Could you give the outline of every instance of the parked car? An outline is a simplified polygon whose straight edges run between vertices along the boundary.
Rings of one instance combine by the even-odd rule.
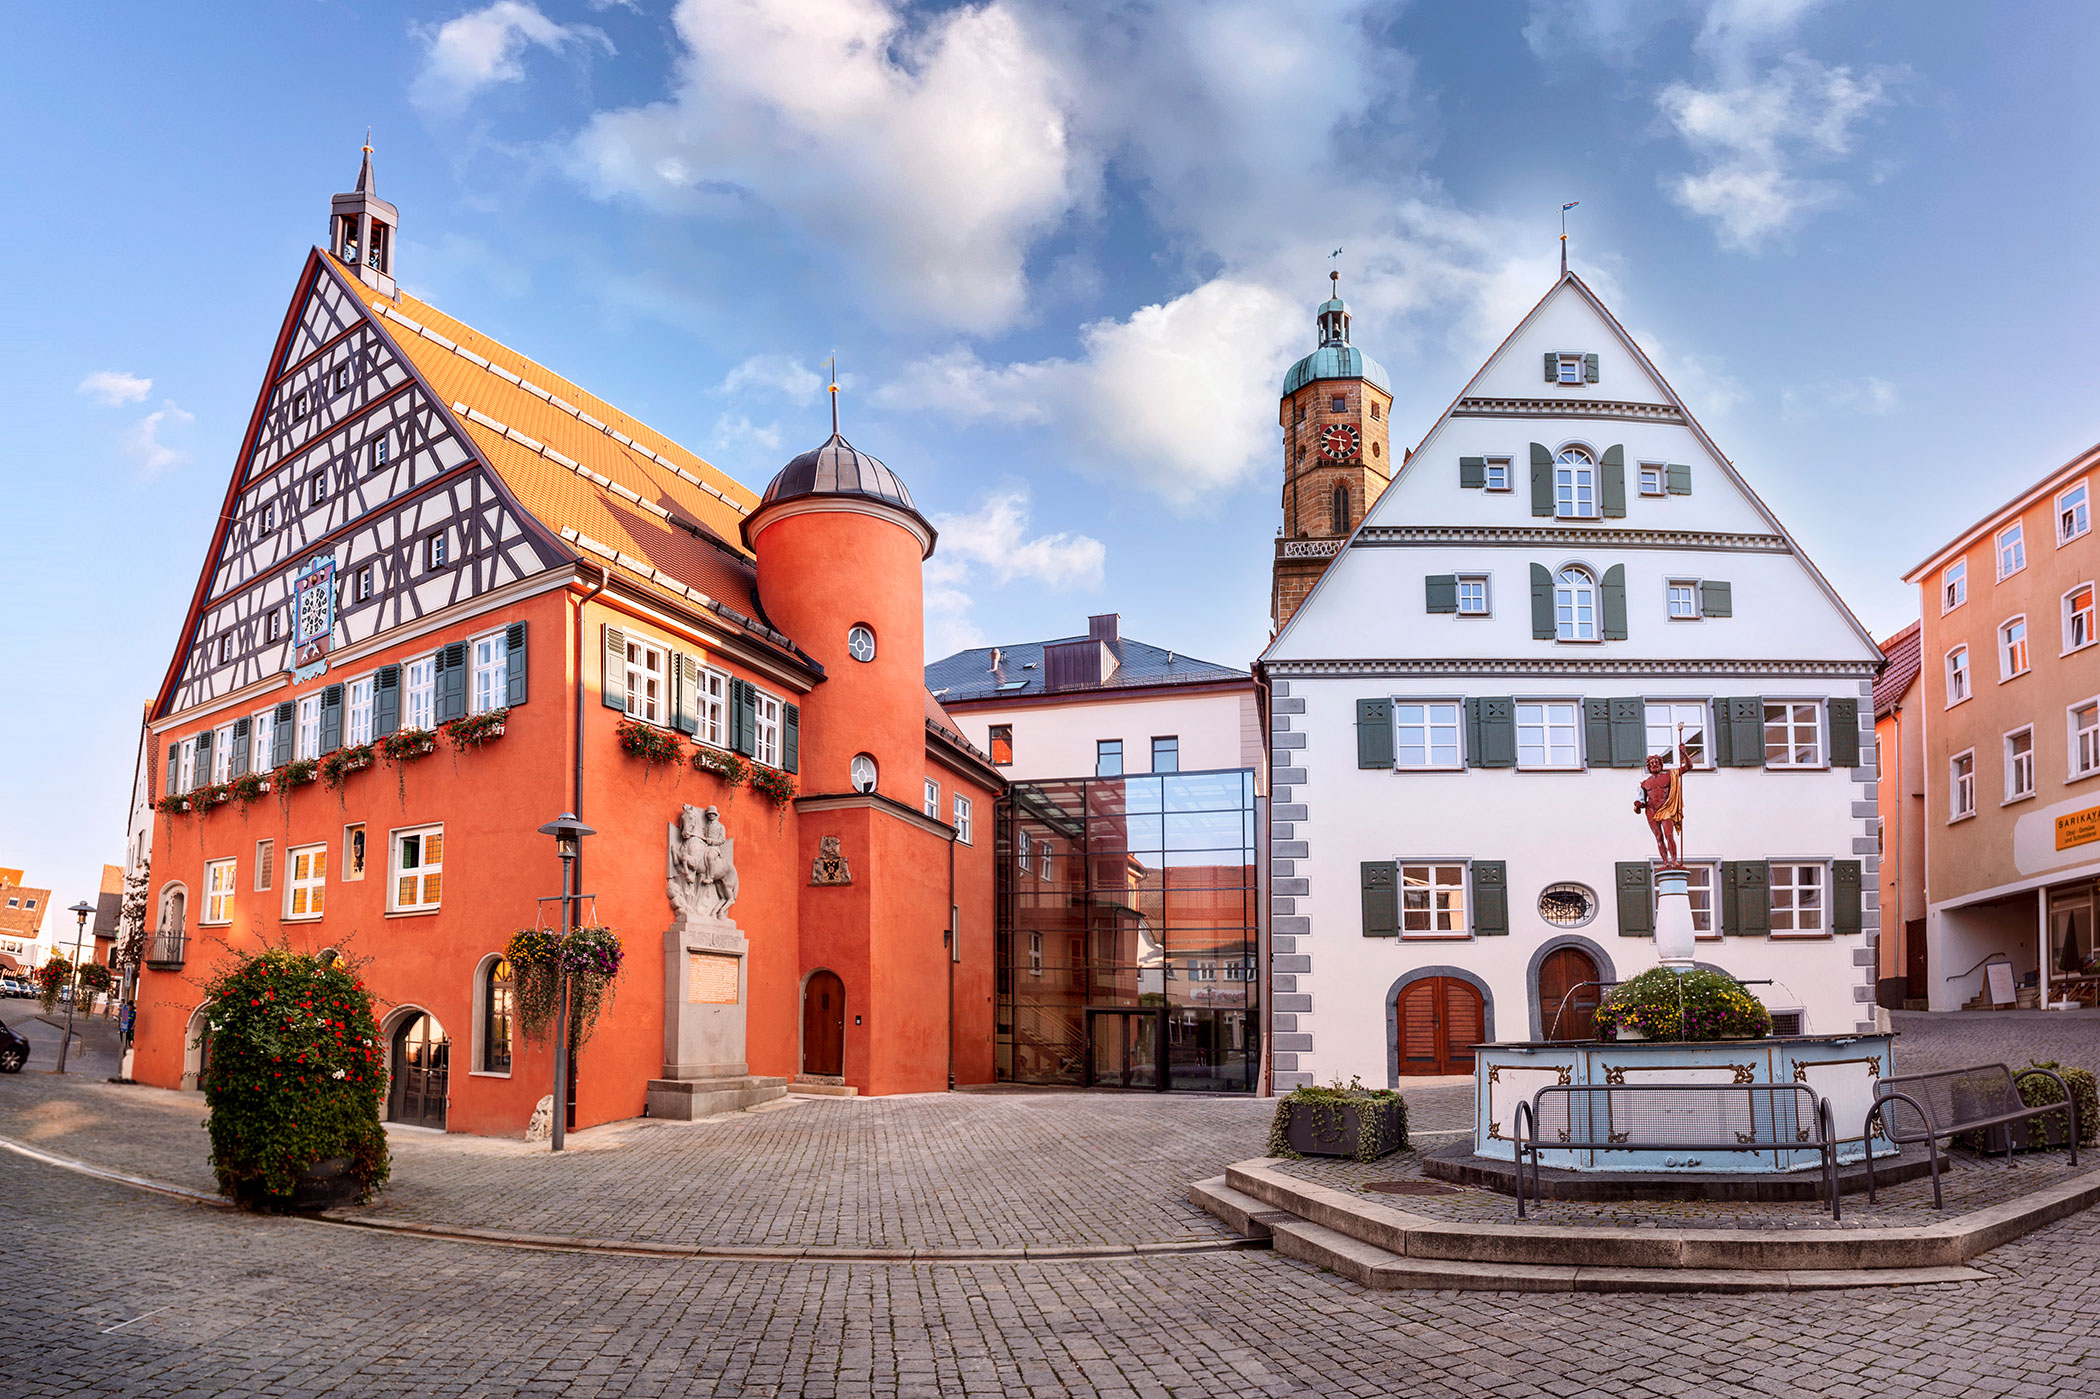
[[[0,994],[15,998],[27,997],[34,994],[34,989],[28,981],[11,976],[0,978]]]
[[[28,1060],[31,1047],[27,1039],[0,1022],[0,1073],[19,1073]]]

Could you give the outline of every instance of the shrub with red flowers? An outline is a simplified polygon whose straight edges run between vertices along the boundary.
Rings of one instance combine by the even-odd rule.
[[[74,970],[71,961],[62,955],[54,953],[46,963],[36,969],[34,974],[42,1010],[48,1013],[58,1004],[61,992],[71,979]]]
[[[389,1178],[390,1162],[379,1111],[384,1087],[384,1058],[371,996],[353,965],[338,956],[329,963],[281,948],[272,948],[224,966],[207,986],[210,1051],[202,1085],[208,1106],[213,1163],[221,1193],[254,1207],[282,1209],[289,1204],[302,1172],[322,1161],[343,1159],[366,1200]]]

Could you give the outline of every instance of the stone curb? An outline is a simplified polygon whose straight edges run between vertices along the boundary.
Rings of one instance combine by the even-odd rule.
[[[231,1208],[231,1202],[216,1194],[201,1192],[189,1188],[113,1170],[41,1150],[0,1136],[0,1148],[61,1169],[151,1192],[173,1196],[195,1203],[221,1208]]]

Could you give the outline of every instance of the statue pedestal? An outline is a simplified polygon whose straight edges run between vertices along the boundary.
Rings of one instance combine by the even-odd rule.
[[[1655,943],[1657,955],[1663,965],[1679,971],[1691,971],[1695,961],[1695,931],[1689,899],[1687,870],[1666,868],[1657,871],[1655,878],[1657,901]]]
[[[663,1076],[648,1083],[648,1116],[684,1120],[747,1107],[785,1095],[785,1079],[750,1076],[745,1058],[748,942],[732,920],[724,919],[683,919],[665,934],[665,1056]]]

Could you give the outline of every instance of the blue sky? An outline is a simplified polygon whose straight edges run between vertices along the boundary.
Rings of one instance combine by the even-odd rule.
[[[897,468],[944,531],[929,583],[930,647],[1070,634],[1090,611],[1120,610],[1130,634],[1219,662],[1246,663],[1263,643],[1280,466],[1274,399],[1283,368],[1305,350],[1336,246],[1359,342],[1393,375],[1395,443],[1414,441],[1554,275],[1558,204],[1574,198],[1573,257],[1872,630],[1886,635],[1916,612],[1899,574],[1960,527],[2100,436],[2091,383],[2100,13],[2080,5],[1862,4],[1798,0],[1150,5],[1013,0],[913,7],[873,0],[519,0],[432,6],[306,3],[18,6],[9,19],[1,216],[0,453],[16,523],[0,561],[15,682],[0,692],[13,783],[0,817],[0,857],[73,902],[120,853],[138,710],[162,675],[291,283],[371,125],[381,192],[403,212],[397,269],[408,289],[590,387],[756,487],[827,430],[821,363],[839,356],[847,435]]]

